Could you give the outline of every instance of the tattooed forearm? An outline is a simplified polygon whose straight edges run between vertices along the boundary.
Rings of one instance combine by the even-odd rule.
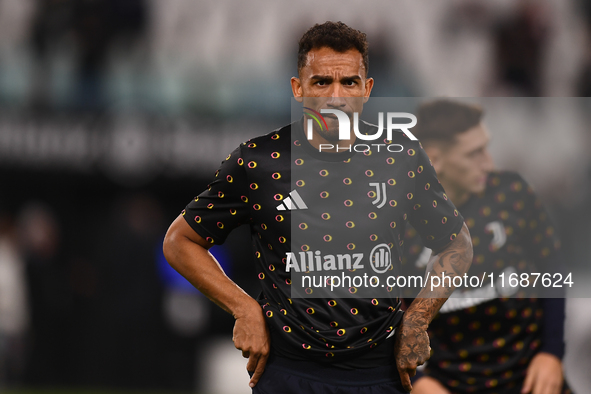
[[[456,238],[439,253],[432,257],[427,267],[427,271],[430,276],[440,276],[444,274],[449,277],[461,276],[467,272],[471,264],[473,254],[470,234],[465,224]],[[425,286],[407,310],[405,317],[413,322],[426,328],[439,309],[455,289],[452,281],[442,281],[441,286],[437,287]]]
[[[465,224],[456,238],[441,251],[432,257],[427,267],[427,273],[431,276],[440,276],[444,274],[449,277],[461,276],[467,272],[471,264],[473,255],[471,237]],[[425,286],[418,295],[415,300],[407,310],[406,317],[426,327],[438,311],[441,306],[455,289],[452,281],[443,281],[439,287]]]
[[[423,364],[430,356],[429,338],[426,331],[430,323],[443,304],[454,290],[453,280],[438,287],[425,286],[407,310],[400,325],[397,330],[395,348],[396,362],[404,389],[411,390],[410,378],[416,373],[416,367]],[[431,259],[426,271],[432,276],[439,276],[443,273],[449,277],[461,276],[467,272],[471,264],[473,254],[470,235],[465,223],[462,230],[455,239],[440,252]]]
[[[466,225],[464,224],[463,228],[455,239],[442,250],[433,256],[429,262],[426,272],[431,276],[440,276],[444,274],[452,277],[461,276],[467,272],[471,264],[473,255],[471,238]],[[439,287],[435,288],[431,292],[431,287],[423,289],[416,298],[439,298],[448,298],[456,287],[450,286],[443,286],[445,284],[450,284],[448,280]]]

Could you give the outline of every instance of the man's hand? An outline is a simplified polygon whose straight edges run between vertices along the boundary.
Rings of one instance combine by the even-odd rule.
[[[526,377],[521,393],[544,394],[559,394],[563,385],[563,374],[561,361],[555,356],[549,353],[539,352],[532,360],[529,365],[527,372]]]
[[[251,297],[226,276],[218,262],[208,251],[211,243],[196,233],[180,214],[171,225],[164,240],[163,250],[166,258],[170,265],[198,289],[227,312],[232,314],[236,320],[233,335],[235,346],[242,351],[243,356],[248,358],[247,370],[253,373],[250,383],[251,388],[255,386],[264,370],[270,350],[270,336],[261,307],[258,302]]]
[[[450,394],[450,391],[448,390],[437,380],[427,376],[423,376],[415,382],[413,390],[413,394]]]
[[[249,384],[251,388],[256,385],[264,371],[270,350],[270,334],[260,305],[257,302],[248,313],[236,317],[233,333],[233,341],[236,348],[242,351],[243,357],[248,358],[247,371],[253,374]]]
[[[396,363],[403,388],[409,392],[413,389],[410,378],[415,375],[417,366],[424,364],[429,359],[430,355],[429,337],[424,326],[415,323],[410,319],[403,319],[395,334],[396,338],[395,347]]]

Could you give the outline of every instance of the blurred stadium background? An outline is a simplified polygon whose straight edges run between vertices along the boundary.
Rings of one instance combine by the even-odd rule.
[[[238,143],[290,122],[290,77],[296,74],[297,39],[314,23],[338,19],[368,33],[370,44],[370,74],[376,79],[375,96],[533,97],[538,99],[482,100],[492,107],[489,125],[493,138],[492,151],[499,167],[520,170],[538,191],[551,210],[562,237],[565,253],[581,280],[589,279],[591,199],[591,131],[591,45],[591,0],[514,0],[336,1],[301,0],[296,3],[253,0],[0,0],[0,390],[16,393],[191,392],[206,394],[248,393],[245,363],[231,343],[232,318],[211,304],[166,265],[160,245],[168,225],[191,198],[203,189],[219,164]],[[585,393],[591,383],[588,368],[591,358],[591,315],[584,299],[568,299],[566,375],[577,392]],[[240,228],[226,246],[212,249],[231,277],[252,294],[256,294],[247,229]],[[582,97],[577,99],[546,99],[542,97]]]

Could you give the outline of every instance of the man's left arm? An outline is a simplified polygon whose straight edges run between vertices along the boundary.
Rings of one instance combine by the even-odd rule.
[[[553,288],[540,300],[543,308],[542,335],[542,344],[539,352],[534,356],[530,362],[522,389],[522,393],[543,394],[560,394],[564,379],[562,365],[562,360],[565,346],[564,341],[565,295],[564,288]],[[523,242],[532,261],[536,262],[536,269],[542,273],[548,273],[552,275],[559,273],[565,275],[565,262],[560,251],[560,242],[544,205],[526,181],[521,178],[515,181],[523,185],[519,188],[525,209],[524,216],[527,223],[523,233]]]
[[[439,251],[435,251],[427,267],[428,277],[450,277],[450,281],[443,281],[436,286],[431,281],[427,283],[406,311],[396,333],[396,342],[395,347],[396,361],[402,384],[406,390],[411,391],[412,387],[410,379],[416,372],[416,367],[426,362],[430,356],[429,338],[427,333],[427,329],[430,323],[443,304],[455,289],[453,285],[453,278],[457,276],[463,276],[468,270],[471,264],[473,255],[471,238],[467,226],[463,224],[462,229],[452,242]]]
[[[564,377],[562,365],[562,358],[564,354],[564,340],[565,298],[545,298],[541,300],[544,313],[542,332],[542,346],[539,353],[534,356],[530,362],[522,389],[522,393],[543,394],[557,394],[561,392],[564,381]]]
[[[526,376],[521,393],[544,394],[560,394],[564,383],[564,377],[562,365],[562,357],[564,353],[564,342],[563,338],[564,334],[565,302],[565,298],[546,298],[542,300],[542,305],[544,312],[542,346],[541,350],[531,360],[527,370]]]

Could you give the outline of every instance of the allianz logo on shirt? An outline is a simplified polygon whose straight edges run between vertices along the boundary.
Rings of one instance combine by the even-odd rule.
[[[354,253],[332,254],[322,255],[321,250],[314,251],[298,252],[297,254],[293,252],[286,252],[286,272],[294,271],[297,272],[319,272],[343,270],[360,269],[364,268],[364,253]],[[391,251],[387,244],[383,243],[375,246],[369,254],[369,263],[374,272],[381,274],[389,270],[391,266]]]

